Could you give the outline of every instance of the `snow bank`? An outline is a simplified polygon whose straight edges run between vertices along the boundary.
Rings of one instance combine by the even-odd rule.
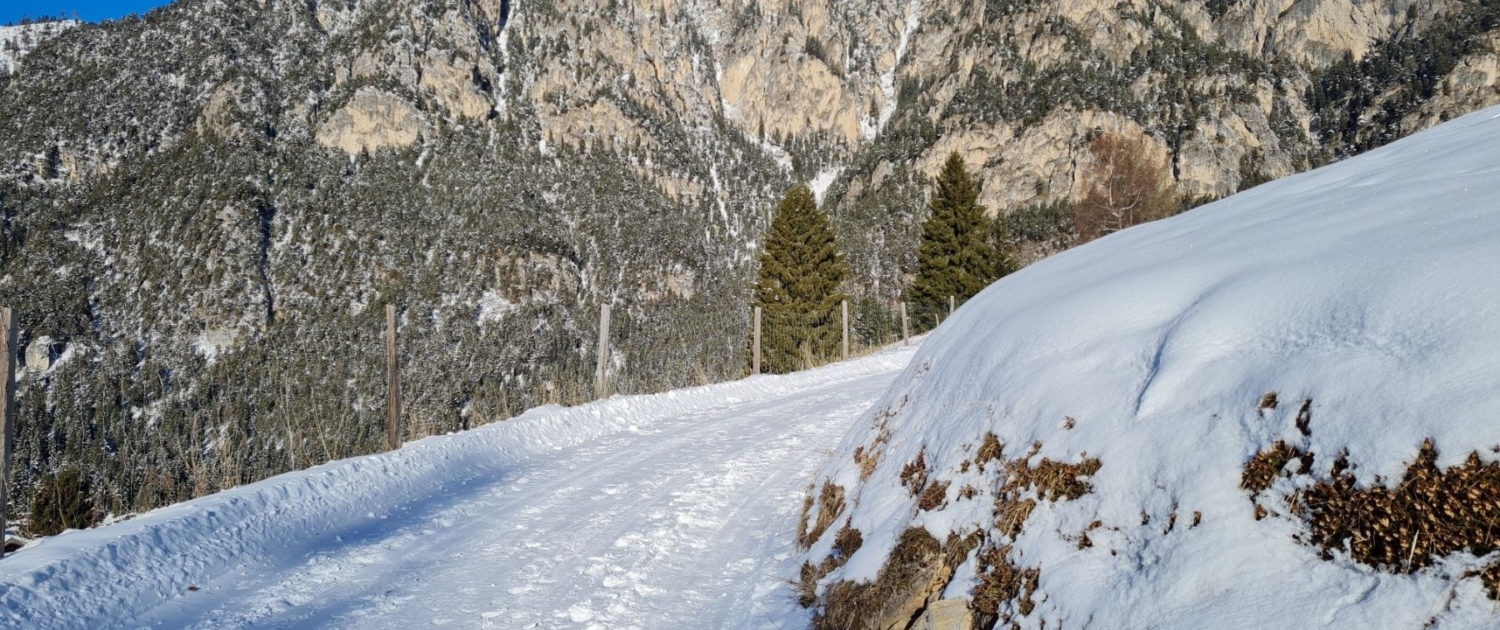
[[[410,443],[398,451],[334,462],[155,511],[124,522],[92,530],[68,532],[46,540],[0,561],[0,628],[102,628],[118,624],[121,611],[144,611],[230,570],[300,556],[286,549],[314,549],[335,537],[496,470],[515,466],[539,454],[575,446],[608,434],[644,429],[660,419],[713,410],[743,401],[782,397],[899,369],[911,356],[904,349],[792,375],[754,377],[735,382],[644,396],[619,397],[577,407],[536,409],[512,420],[453,435],[433,437]]]
[[[1021,627],[1424,627],[1492,627],[1500,622],[1479,581],[1462,575],[1492,559],[1454,556],[1408,576],[1381,572],[1337,552],[1328,560],[1297,540],[1307,526],[1284,513],[1257,521],[1249,493],[1240,489],[1243,464],[1278,440],[1298,441],[1318,457],[1313,473],[1326,476],[1336,455],[1346,451],[1360,483],[1396,483],[1426,438],[1434,440],[1442,467],[1458,464],[1473,451],[1493,462],[1500,444],[1500,108],[1470,115],[1353,159],[1271,183],[1174,218],[1124,231],[1034,265],[987,288],[932,335],[880,403],[858,424],[819,479],[846,487],[849,507],[836,519],[863,533],[863,546],[819,584],[826,598],[828,584],[875,579],[901,532],[922,526],[938,540],[982,530],[996,544],[1013,544],[1007,558],[1019,569],[1039,569],[1032,609],[1009,608]],[[999,468],[973,465],[986,433],[997,436],[1006,460],[1073,462],[1099,458],[1091,493],[1071,501],[1040,501],[1013,540],[995,526]],[[950,481],[943,507],[922,511],[900,475],[920,454],[934,480]],[[946,596],[967,596],[974,574],[973,554],[948,587]],[[815,564],[830,554],[837,525],[822,535],[808,556]],[[1303,400],[1311,400],[1310,437],[1297,430],[1294,417]],[[878,464],[862,482],[860,460],[877,452]],[[1262,413],[1258,401],[1275,391],[1282,404]]]

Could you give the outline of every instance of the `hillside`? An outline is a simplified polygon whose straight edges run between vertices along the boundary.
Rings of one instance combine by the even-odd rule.
[[[1500,500],[1499,361],[1492,350],[1500,340],[1500,175],[1500,110],[1490,108],[1317,171],[1282,179],[1166,220],[1126,230],[1037,263],[990,286],[932,334],[894,385],[848,435],[803,506],[804,587],[823,627],[903,628],[920,614],[972,616],[984,627],[1241,628],[1286,627],[1493,628],[1500,550],[1490,532]]]
[[[1073,243],[1071,226],[1055,206],[1079,195],[1089,138],[1102,130],[1142,138],[1170,165],[1170,186],[1193,203],[1366,149],[1496,100],[1495,4],[1444,0],[1131,2],[861,0],[833,2],[372,0],[342,2],[182,0],[143,17],[77,27],[37,42],[14,74],[0,75],[0,302],[18,308],[27,361],[20,384],[16,495],[23,508],[57,470],[81,468],[99,511],[128,514],[320,462],[381,449],[384,384],[379,339],[383,304],[400,306],[409,439],[482,425],[539,404],[589,399],[599,305],[614,304],[618,353],[610,366],[617,391],[634,394],[744,375],[749,286],[772,202],[794,181],[817,183],[850,261],[858,343],[877,344],[893,335],[892,302],[911,272],[927,177],[951,150],[980,172],[990,212],[1007,215],[1026,263]]]
[[[68,20],[54,20],[0,26],[0,74],[13,74],[19,67],[21,60],[32,50],[42,42],[68,29],[78,25],[78,21]]]

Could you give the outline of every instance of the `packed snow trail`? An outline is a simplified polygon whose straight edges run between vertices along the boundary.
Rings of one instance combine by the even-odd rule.
[[[166,509],[114,526],[59,536],[0,563],[0,602],[9,623],[41,628],[129,627],[243,628],[612,628],[627,629],[780,628],[804,620],[786,577],[801,493],[853,421],[883,392],[912,353],[900,350],[787,377],[765,377],[654,396],[624,397],[576,408],[543,412],[464,434],[426,439],[394,453],[338,462]],[[433,464],[434,473],[406,472],[412,464]],[[344,493],[355,495],[345,502],[326,500]],[[312,492],[287,491],[287,486],[312,487]]]

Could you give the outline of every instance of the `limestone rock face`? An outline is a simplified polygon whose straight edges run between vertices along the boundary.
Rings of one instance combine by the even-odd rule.
[[[317,140],[322,146],[339,150],[349,154],[358,154],[363,151],[375,151],[385,147],[404,148],[415,144],[427,127],[420,112],[410,103],[388,92],[364,87],[346,104],[321,125],[317,134]]]
[[[457,117],[473,120],[480,120],[492,110],[491,104],[475,87],[474,77],[480,73],[478,66],[468,69],[459,67],[444,55],[430,52],[422,62],[422,72],[419,88],[432,91],[441,106]]]
[[[1472,111],[1500,104],[1500,52],[1500,35],[1491,34],[1486,40],[1479,53],[1464,59],[1443,81],[1437,94],[1421,106],[1419,110],[1403,120],[1403,127],[1414,130],[1424,129]]]

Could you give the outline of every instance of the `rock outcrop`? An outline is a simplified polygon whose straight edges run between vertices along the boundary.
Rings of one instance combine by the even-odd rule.
[[[405,148],[415,144],[426,128],[422,115],[412,104],[388,92],[372,88],[362,88],[353,98],[320,126],[317,135],[318,144],[352,154],[376,151],[383,148]]]

